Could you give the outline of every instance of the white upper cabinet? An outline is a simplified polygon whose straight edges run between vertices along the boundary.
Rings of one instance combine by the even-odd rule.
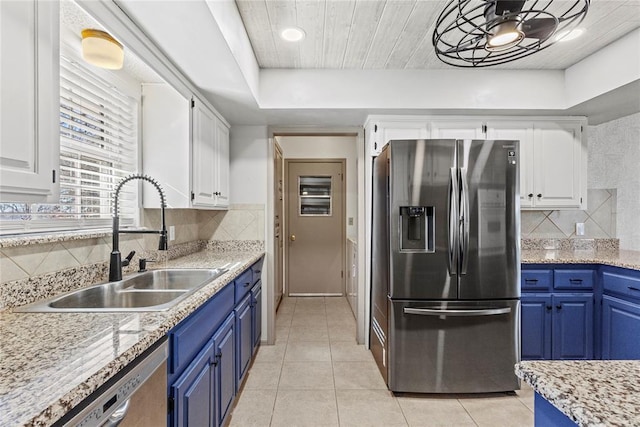
[[[395,139],[424,139],[429,137],[429,133],[427,123],[424,119],[413,120],[409,118],[405,120],[379,120],[373,119],[369,120],[365,126],[365,137],[371,156],[377,156],[388,142]]]
[[[431,123],[431,139],[485,139],[485,125],[483,121],[479,120],[433,120]]]
[[[188,100],[167,84],[151,84],[143,86],[143,171],[160,182],[165,191],[168,208],[193,208],[216,209],[229,207],[229,135],[228,126],[216,116],[214,112],[198,100]],[[158,199],[152,188],[143,186],[143,206],[149,208],[159,208]]]
[[[54,201],[58,198],[59,139],[59,7],[58,2],[49,1],[24,0],[20,1],[0,1],[0,200],[21,202]]]
[[[533,166],[533,203],[532,207],[540,209],[549,208],[575,208],[586,209],[586,179],[587,157],[586,142],[582,141],[581,123],[544,121],[534,123]]]
[[[219,120],[216,119],[215,175],[216,179],[216,206],[221,207],[229,207],[229,193],[230,189],[229,176],[229,128]]]
[[[528,208],[533,207],[534,197],[534,188],[533,141],[533,135],[534,131],[532,122],[497,121],[495,122],[487,122],[487,139],[494,140],[515,140],[519,141],[519,182],[521,208]]]
[[[587,201],[587,148],[582,133],[586,120],[579,118],[526,118],[504,117],[402,116],[370,116],[367,121],[365,133],[372,155],[378,155],[382,145],[378,146],[377,152],[373,143],[396,138],[417,139],[427,137],[433,139],[480,139],[519,140],[520,196],[521,208],[535,210],[586,209]],[[387,139],[386,135],[401,135]]]

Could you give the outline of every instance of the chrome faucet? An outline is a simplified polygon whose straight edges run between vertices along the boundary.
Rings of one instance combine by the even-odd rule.
[[[156,180],[146,175],[134,174],[124,178],[116,187],[114,195],[112,239],[112,251],[110,255],[109,277],[109,281],[118,281],[122,279],[122,267],[128,265],[135,253],[133,250],[123,261],[119,249],[119,234],[123,233],[128,234],[160,234],[158,250],[166,251],[168,248],[167,237],[167,233],[165,221],[165,212],[166,204],[164,191]],[[159,191],[161,202],[161,230],[120,230],[119,225],[119,211],[118,198],[123,185],[130,181],[136,179],[143,180],[152,184]]]

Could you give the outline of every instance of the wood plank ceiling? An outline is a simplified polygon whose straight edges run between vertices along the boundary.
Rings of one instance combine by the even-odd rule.
[[[433,69],[454,68],[441,62],[435,55],[431,40],[436,19],[447,1],[439,0],[235,0],[260,67],[265,68],[386,69]],[[507,69],[565,69],[640,26],[640,0],[591,0],[590,9],[581,26],[586,29],[586,34],[575,40],[556,44],[543,51],[517,61],[493,67]],[[282,40],[279,35],[282,29],[291,26],[302,28],[306,34],[305,39],[297,44]],[[574,0],[556,0],[562,2]]]

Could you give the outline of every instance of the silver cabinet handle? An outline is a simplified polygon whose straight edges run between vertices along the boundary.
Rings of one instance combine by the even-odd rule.
[[[511,312],[511,307],[483,309],[437,309],[415,308],[405,308],[403,310],[405,314],[410,314],[432,316],[445,316],[460,317],[485,316],[507,314]]]

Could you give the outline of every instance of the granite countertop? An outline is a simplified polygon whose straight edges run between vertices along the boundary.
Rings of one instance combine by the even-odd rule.
[[[190,268],[214,268],[229,264],[233,266],[230,270],[171,309],[163,312],[125,313],[15,313],[10,311],[0,312],[0,426],[37,425],[51,425],[152,345],[165,336],[167,332],[190,314],[263,255],[261,251],[227,252],[203,251],[175,259],[153,267]]]
[[[640,270],[640,251],[622,250],[584,250],[580,249],[568,250],[545,250],[523,249],[521,252],[521,262],[532,264],[540,263],[575,264],[601,264],[626,268]]]
[[[524,361],[516,365],[516,375],[533,387],[534,390],[580,426],[640,426],[640,361],[606,361],[592,360],[590,361]]]

